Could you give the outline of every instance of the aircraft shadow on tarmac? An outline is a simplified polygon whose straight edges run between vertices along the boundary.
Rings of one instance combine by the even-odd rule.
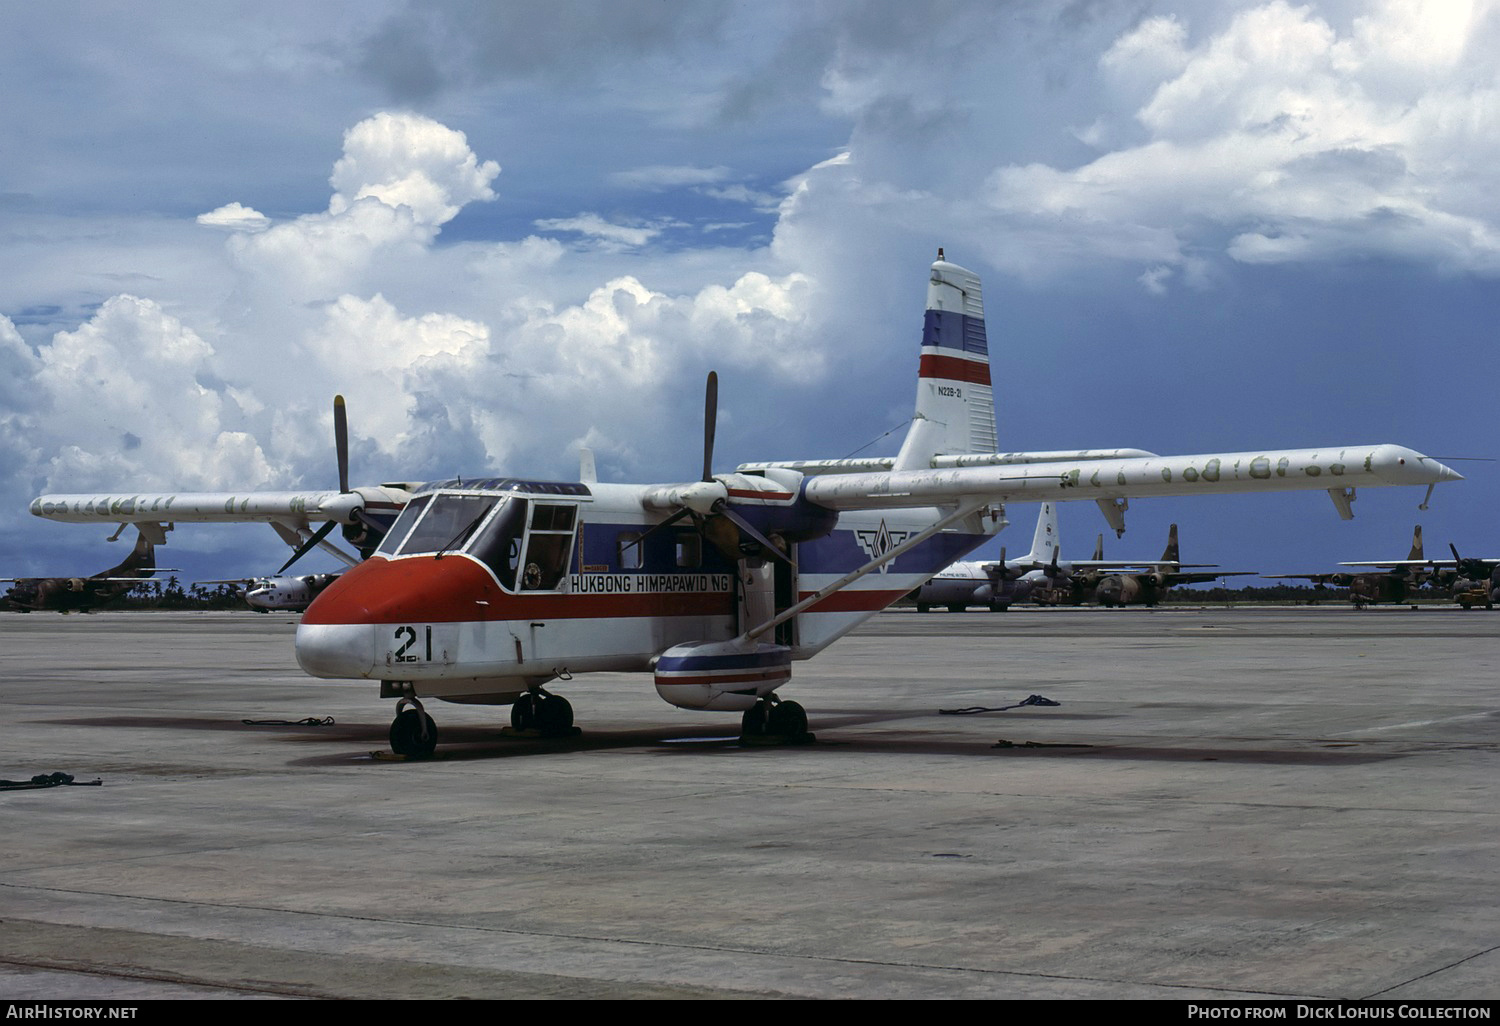
[[[1098,714],[1057,714],[1024,718],[991,714],[957,717],[971,725],[981,719],[993,729],[978,737],[969,725],[967,736],[957,737],[946,727],[954,717],[905,709],[819,717],[811,727],[824,732],[814,744],[784,746],[742,746],[730,723],[619,729],[586,729],[574,737],[540,738],[501,735],[494,725],[446,726],[441,733],[442,747],[434,758],[412,762],[446,762],[546,756],[639,748],[661,757],[694,757],[785,753],[831,759],[846,754],[935,755],[1157,762],[1218,762],[1246,764],[1342,767],[1401,758],[1408,754],[1403,743],[1301,738],[1225,738],[1223,743],[1177,747],[1164,735],[1158,745],[1142,742],[1138,735],[1125,742],[1086,739],[1047,728],[1047,721],[1109,718]],[[315,726],[298,724],[250,725],[234,718],[117,716],[46,721],[61,725],[261,733],[291,744],[347,744],[350,749],[289,760],[291,766],[341,766],[382,752],[389,727],[379,723],[349,722]],[[827,734],[837,729],[930,718],[932,730],[913,724],[901,735],[847,739]]]

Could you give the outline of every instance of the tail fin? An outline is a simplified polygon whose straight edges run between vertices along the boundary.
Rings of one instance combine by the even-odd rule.
[[[1416,525],[1414,529],[1413,542],[1408,558],[1410,560],[1418,560],[1425,559],[1423,548],[1422,530],[1421,525]]]
[[[1169,526],[1169,540],[1161,558],[1161,563],[1180,564],[1178,536],[1178,525],[1174,523]]]
[[[915,416],[894,466],[896,470],[924,469],[936,455],[995,452],[998,447],[980,278],[973,272],[945,260],[941,249],[932,265],[920,355]]]
[[[118,565],[92,576],[99,578],[138,576],[150,576],[149,572],[141,573],[155,567],[154,545],[145,532],[138,532],[136,542],[131,553]]]
[[[1055,558],[1060,547],[1060,538],[1058,528],[1058,520],[1055,506],[1051,503],[1043,503],[1040,509],[1030,552],[1026,558],[1035,563],[1044,564],[1050,562]]]

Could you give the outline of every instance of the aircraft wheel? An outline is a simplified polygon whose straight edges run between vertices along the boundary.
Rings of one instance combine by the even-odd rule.
[[[961,613],[966,611],[966,605],[959,603],[955,603],[947,606],[949,612],[956,613]]]
[[[769,719],[768,702],[761,700],[744,712],[742,718],[742,736],[760,736],[766,734]]]
[[[513,729],[520,731],[534,729],[537,725],[537,700],[535,695],[529,693],[519,697],[512,705],[511,712],[511,724]]]
[[[563,697],[556,695],[548,695],[537,704],[535,715],[536,728],[543,733],[562,733],[573,726],[573,712],[570,703]]]
[[[930,604],[918,602],[916,608],[919,613],[926,613],[930,611]]]
[[[437,728],[431,716],[415,709],[407,709],[396,716],[391,725],[389,735],[390,747],[395,754],[411,757],[424,758],[433,755],[437,741]]]
[[[791,737],[798,737],[807,732],[808,721],[805,709],[796,701],[783,701],[771,707],[766,721],[766,733]]]

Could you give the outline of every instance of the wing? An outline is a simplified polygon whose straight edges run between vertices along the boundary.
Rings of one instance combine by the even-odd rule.
[[[165,532],[177,523],[267,523],[293,549],[309,544],[313,539],[351,564],[355,561],[314,532],[311,524],[342,525],[354,532],[374,533],[377,541],[402,510],[420,484],[405,482],[355,488],[345,491],[220,492],[53,494],[40,496],[30,503],[30,513],[41,518],[70,523],[111,523],[134,524],[157,545],[165,542]]]
[[[1255,575],[1254,571],[1222,571],[1211,573],[1206,572],[1196,573],[1170,573],[1166,574],[1168,585],[1172,586],[1197,583],[1205,583],[1231,576]]]
[[[1401,446],[1387,445],[1096,460],[1042,464],[944,468],[876,473],[824,474],[804,480],[803,495],[818,505],[837,510],[959,505],[964,503],[1093,500],[1111,508],[1121,499],[1296,490],[1327,490],[1342,510],[1354,488],[1402,485],[1431,485],[1463,478],[1438,461]]]

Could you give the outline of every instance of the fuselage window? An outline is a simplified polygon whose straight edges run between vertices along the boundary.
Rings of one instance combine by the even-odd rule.
[[[396,552],[432,498],[428,495],[413,499],[404,509],[385,536],[377,551],[388,556]]]
[[[526,499],[512,498],[507,500],[502,507],[477,535],[467,552],[485,563],[505,588],[514,590],[528,503]]]
[[[643,565],[643,546],[641,542],[644,533],[638,531],[620,532],[617,538],[617,545],[618,565],[623,570],[629,570],[640,569]]]
[[[695,532],[676,532],[675,539],[676,565],[681,568],[695,568],[700,566],[702,561],[701,546],[701,537]]]

